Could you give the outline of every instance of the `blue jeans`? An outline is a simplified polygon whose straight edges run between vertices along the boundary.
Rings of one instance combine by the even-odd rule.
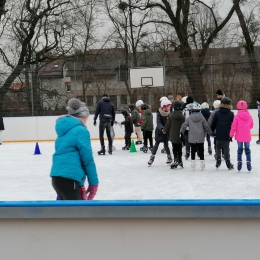
[[[251,162],[251,155],[250,146],[250,142],[237,142],[238,146],[237,155],[237,161],[242,161],[243,145],[244,147],[246,156],[246,160]]]

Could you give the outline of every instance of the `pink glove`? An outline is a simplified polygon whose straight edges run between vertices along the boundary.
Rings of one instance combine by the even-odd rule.
[[[94,198],[96,194],[98,189],[98,185],[89,185],[87,191],[86,190],[86,195],[88,195],[87,200],[93,200],[93,198]]]
[[[82,200],[87,200],[87,196],[85,187],[83,186],[81,186],[80,189],[80,195]]]

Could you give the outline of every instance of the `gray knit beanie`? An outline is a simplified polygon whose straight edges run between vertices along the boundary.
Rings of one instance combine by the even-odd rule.
[[[68,109],[68,114],[74,116],[74,117],[85,118],[89,116],[89,111],[85,104],[78,99],[74,98],[73,98],[68,101],[67,111]]]

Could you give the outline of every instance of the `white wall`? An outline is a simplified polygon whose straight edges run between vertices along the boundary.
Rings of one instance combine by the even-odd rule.
[[[167,260],[171,259],[182,260],[211,260],[230,259],[243,260],[247,259],[254,260],[259,260],[259,248],[260,232],[259,234],[260,223],[260,219],[141,219],[38,219],[17,219],[13,220],[3,219],[0,222],[0,239],[1,241],[0,248],[2,259],[14,260],[21,259],[33,260],[38,259],[61,259],[65,260],[78,259],[88,259],[97,260],[101,259],[112,260],[117,260],[121,259],[128,260],[138,259],[143,260]]]
[[[56,140],[55,123],[58,116],[43,116],[41,117],[4,117],[5,132],[4,130],[2,136],[3,141],[35,141]],[[98,128],[98,123],[96,127],[93,124],[93,116],[95,115],[90,115],[87,124],[87,128],[89,129],[92,139],[97,139],[99,135]],[[259,126],[258,119],[258,113],[257,109],[253,109],[249,111],[253,117],[254,121],[254,127],[251,133],[254,135],[258,135],[258,130]],[[115,138],[124,138],[124,128],[117,125],[114,125],[115,134],[116,134]],[[124,120],[122,114],[116,114],[116,120],[120,122]],[[154,126],[156,126],[156,116],[154,112],[154,122]],[[135,134],[132,134],[132,137],[135,137]],[[236,110],[233,112],[236,113]]]

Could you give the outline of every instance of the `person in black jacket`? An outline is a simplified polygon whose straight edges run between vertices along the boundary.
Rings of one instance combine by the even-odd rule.
[[[169,138],[168,134],[164,134],[163,131],[167,120],[170,113],[171,102],[167,99],[161,101],[161,108],[158,110],[156,119],[157,123],[157,125],[155,131],[155,144],[152,150],[152,155],[150,156],[150,160],[148,161],[148,165],[152,164],[154,160],[160,143],[162,142],[164,143],[164,147],[167,154],[167,159],[166,163],[169,164],[172,162],[172,159],[170,151],[168,144]]]
[[[216,93],[217,100],[220,100],[225,97],[225,93],[224,95],[221,89],[218,89]]]
[[[201,112],[208,123],[208,120],[211,114],[209,107],[209,104],[206,102],[205,102],[201,104]],[[209,155],[212,155],[212,151],[211,142],[210,136],[207,132],[206,134],[206,138],[208,145],[208,151]]]
[[[1,134],[2,136],[2,131],[5,130],[4,125],[3,118],[4,117],[0,116],[0,145],[2,145],[2,139]]]
[[[229,98],[225,97],[221,99],[221,104],[219,105],[219,109],[214,115],[211,127],[212,132],[216,131],[216,167],[219,168],[221,164],[221,148],[223,145],[224,153],[224,158],[226,162],[226,164],[229,170],[233,169],[234,165],[230,162],[230,152],[229,147],[232,140],[229,135],[231,128],[232,123],[234,118],[234,114],[231,110],[231,101]]]
[[[131,145],[131,136],[133,132],[133,123],[132,119],[128,113],[127,110],[122,110],[122,113],[125,119],[125,120],[121,122],[121,125],[124,125],[125,129],[125,137],[124,135],[125,142],[125,146],[121,148],[123,149],[121,150],[129,150]]]
[[[113,126],[115,119],[115,112],[113,104],[111,103],[109,98],[107,94],[104,94],[102,98],[98,103],[96,109],[94,119],[94,126],[96,126],[96,122],[98,115],[100,119],[99,130],[99,137],[101,146],[101,150],[97,152],[100,156],[101,154],[105,155],[106,149],[105,151],[104,135],[105,128],[109,144],[109,148],[108,153],[112,155],[113,143],[111,136],[111,126]]]

